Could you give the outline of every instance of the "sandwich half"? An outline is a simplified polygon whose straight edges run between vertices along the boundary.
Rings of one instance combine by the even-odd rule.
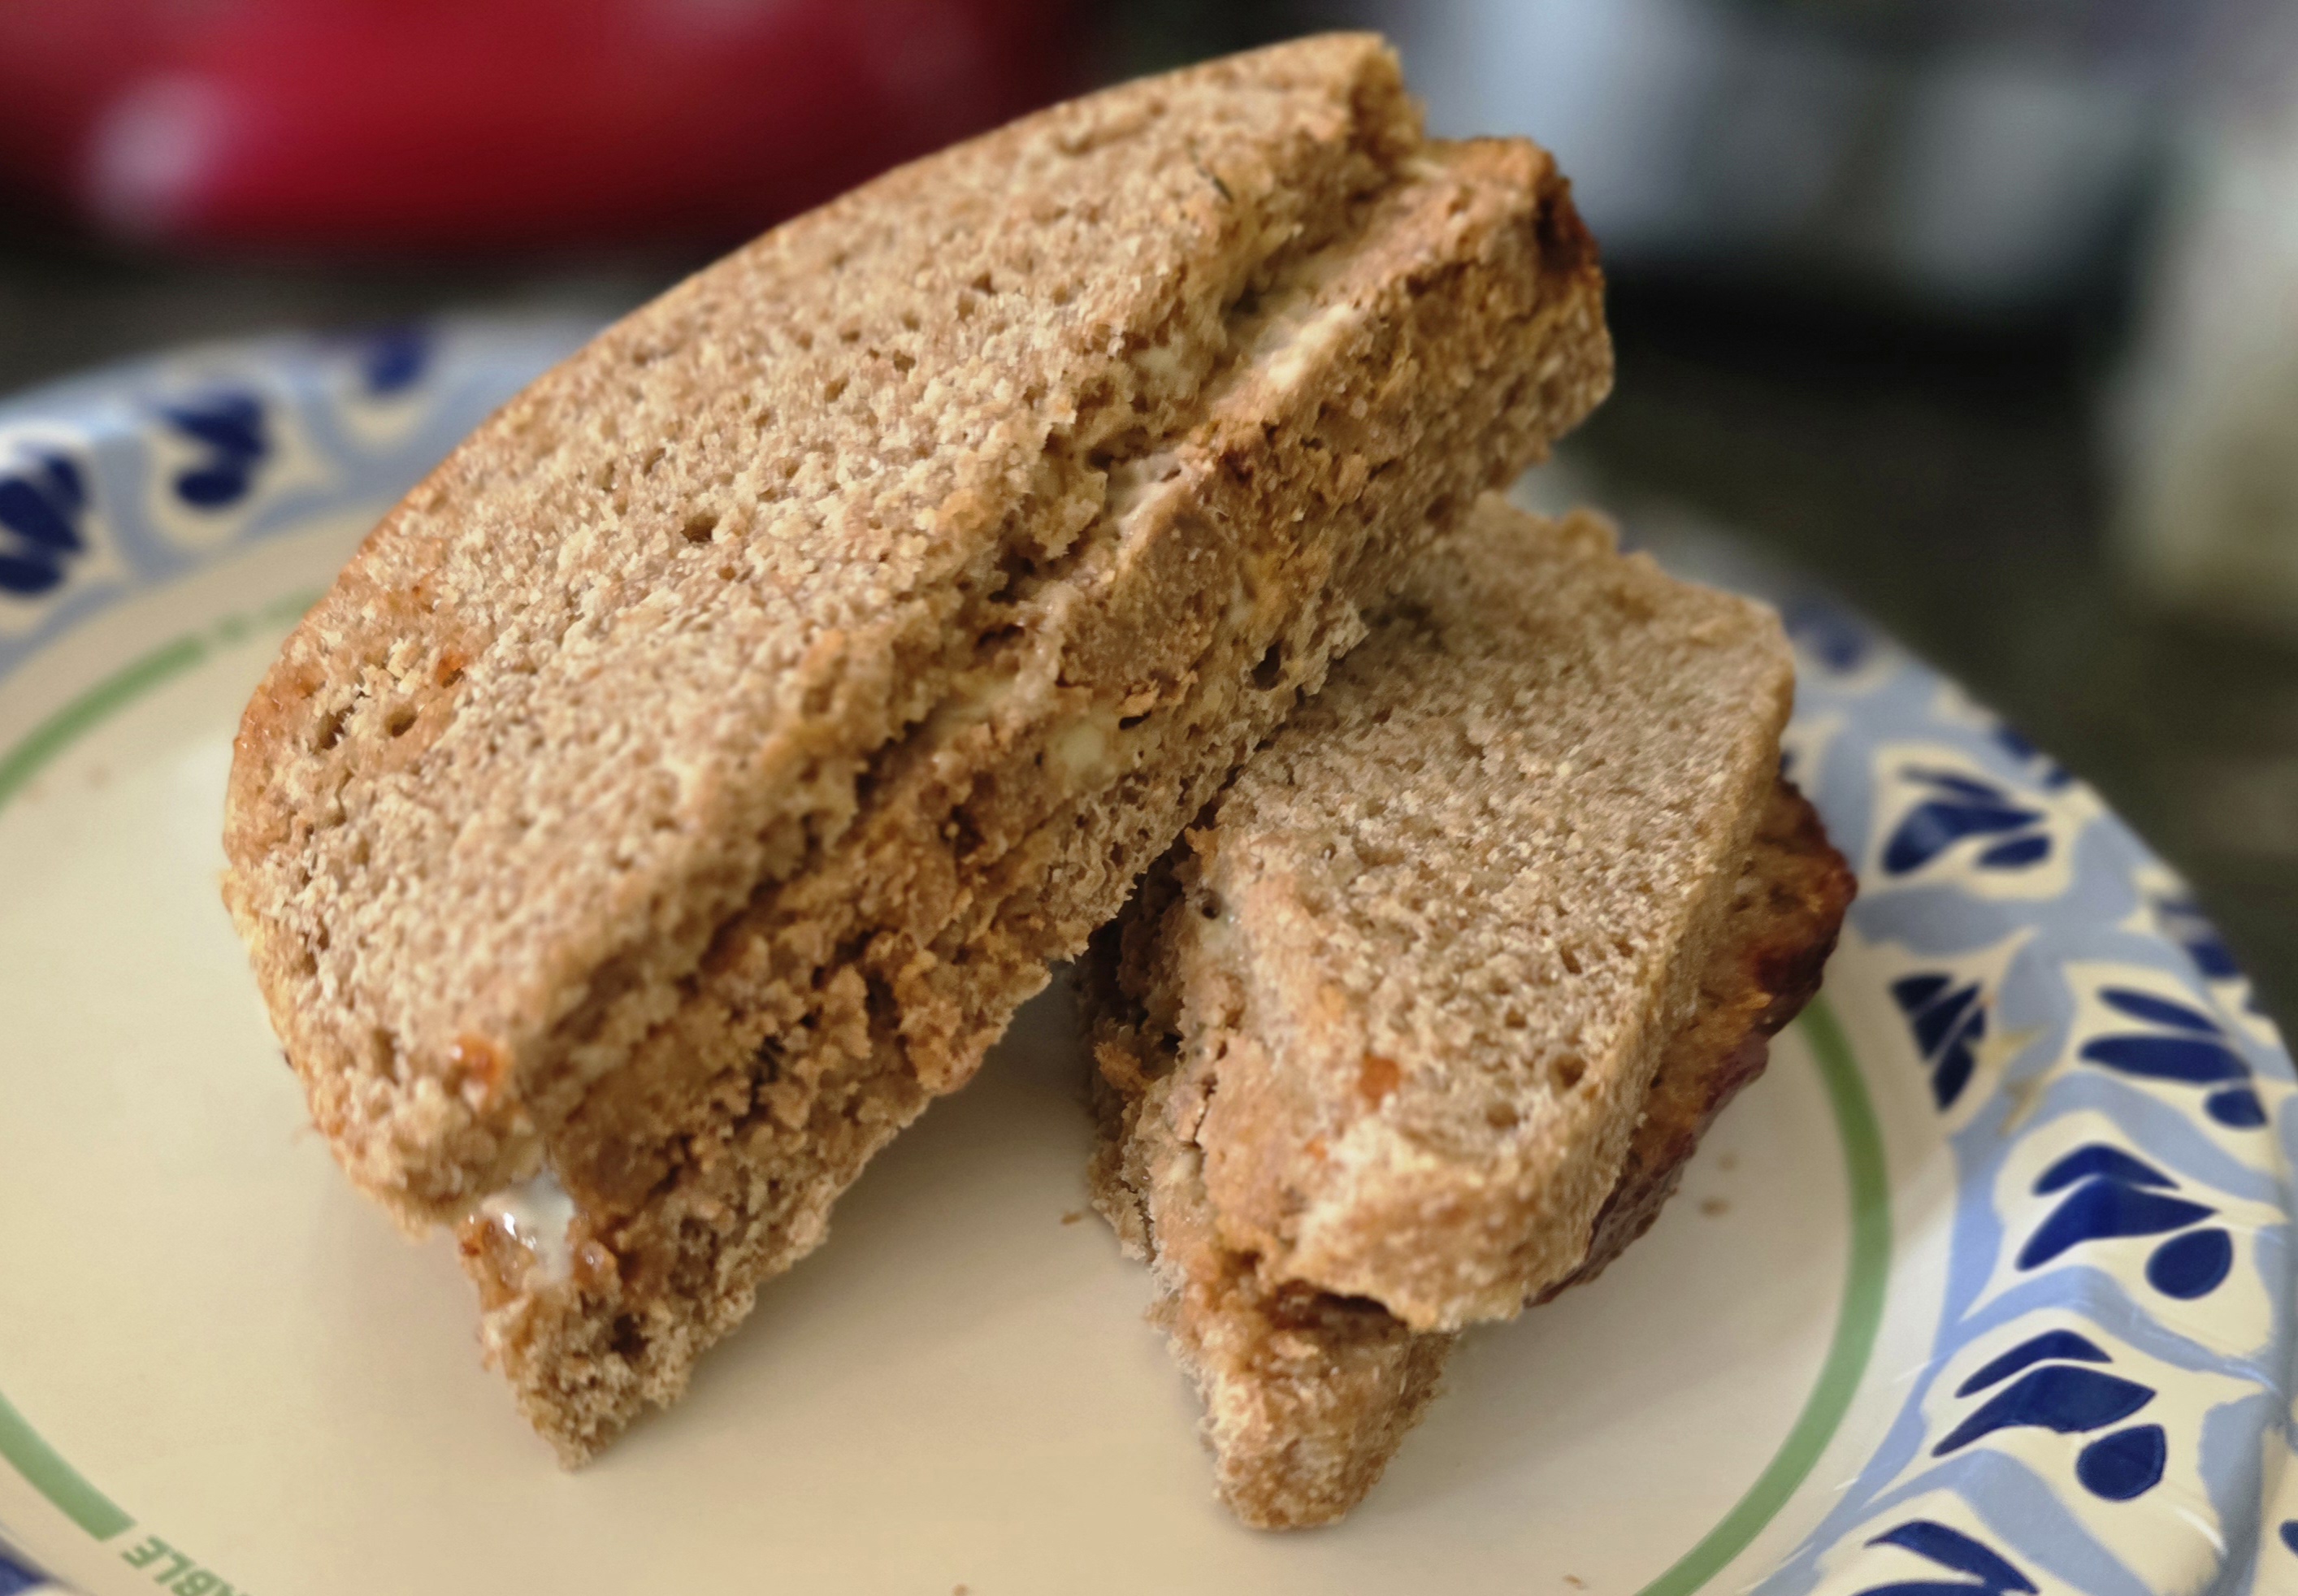
[[[933,1096],[961,1085],[1054,959],[1073,955],[1248,750],[1321,676],[1419,548],[1595,404],[1611,371],[1595,254],[1548,157],[1523,142],[1431,143],[1380,40],[1332,35],[1139,82],[1051,110],[887,176],[757,240],[621,321],[504,408],[384,519],[285,648],[244,712],[227,796],[226,896],[315,1121],[351,1178],[412,1228],[454,1223],[484,1303],[483,1343],[534,1424],[572,1463],[682,1389],[694,1357],[748,1313],[756,1286],[822,1241],[832,1200]]]
[[[1219,1494],[1247,1524],[1278,1528],[1331,1522],[1363,1498],[1434,1392],[1456,1330],[1399,1309],[1465,1280],[1498,1318],[1596,1274],[1652,1222],[1708,1123],[1765,1063],[1766,1043],[1814,991],[1853,891],[1853,877],[1776,763],[1793,670],[1775,620],[1757,605],[1668,578],[1584,515],[1550,525],[1487,499],[1458,539],[1427,555],[1324,689],[1255,756],[1094,943],[1084,978],[1104,1136],[1092,1171],[1096,1204],[1157,1276],[1156,1318],[1203,1397]],[[1299,1269],[1300,1238],[1330,1212],[1352,1216],[1349,1284],[1328,1286]]]

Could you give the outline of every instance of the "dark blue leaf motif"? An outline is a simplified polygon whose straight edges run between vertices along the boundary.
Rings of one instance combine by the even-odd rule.
[[[2053,1364],[2034,1368],[1986,1402],[1932,1449],[1933,1457],[1945,1457],[1988,1435],[2008,1428],[2039,1427],[2061,1434],[2082,1434],[2117,1423],[2144,1409],[2156,1394],[2150,1388],[2095,1369]]]
[[[1902,1008],[1908,1013],[1910,1026],[1918,1046],[1926,1055],[1935,1054],[1955,1033],[1978,1000],[1980,988],[1975,983],[1953,990],[1941,991],[1947,981],[1944,977],[1917,977],[1902,980],[1894,987],[1895,995],[1901,995]]]
[[[2132,1187],[2108,1178],[2087,1180],[2072,1192],[2041,1225],[2018,1255],[2017,1265],[2022,1270],[2036,1269],[2087,1241],[2159,1235],[2184,1228],[2211,1216],[2216,1211],[2206,1205]]]
[[[2232,1239],[2226,1230],[2214,1228],[2196,1231],[2168,1240],[2152,1254],[2145,1269],[2146,1278],[2155,1289],[2177,1300],[2194,1300],[2208,1294],[2224,1281],[2231,1270],[2233,1257]]]
[[[2034,1363],[2048,1359],[2103,1363],[2111,1362],[2110,1355],[2087,1338],[2073,1331],[2061,1330],[2040,1334],[1986,1364],[1955,1390],[1955,1396],[1967,1396],[1995,1385]]]
[[[2083,1046],[2079,1056],[2130,1075],[2196,1084],[2247,1079],[2249,1066],[2225,1042],[2223,1030],[2205,1013],[2192,1006],[2142,991],[2106,986],[2097,994],[2105,1006],[2131,1018],[2165,1028],[2176,1034],[2126,1033],[2095,1038]]]
[[[2102,988],[2099,997],[2109,1007],[2131,1017],[2177,1029],[2211,1036],[2222,1035],[2220,1028],[2205,1014],[2190,1006],[2141,991],[2120,988]]]
[[[1919,870],[1965,839],[1987,837],[2003,839],[1980,853],[1980,864],[1989,869],[2019,869],[2047,857],[2052,848],[2045,813],[2019,803],[2007,790],[1991,782],[1927,767],[1907,766],[1901,773],[1905,779],[1930,789],[1933,795],[1915,806],[1898,823],[1887,841],[1882,860],[1886,872],[1897,876]]]
[[[369,393],[379,397],[400,393],[417,383],[429,365],[431,354],[430,339],[418,327],[400,325],[375,329],[362,336],[359,357],[362,380]]]
[[[2083,1046],[2079,1056],[2133,1076],[2202,1084],[2246,1078],[2249,1071],[2240,1058],[2219,1042],[2180,1036],[2121,1034],[2095,1038]]]
[[[2064,1435],[2088,1435],[2120,1424],[2145,1408],[2157,1393],[2146,1385],[2083,1365],[2110,1362],[2110,1357],[2096,1344],[2073,1331],[2043,1332],[1995,1359],[1955,1389],[1956,1398],[1967,1397],[2011,1379],[1934,1446],[1932,1456],[1945,1457],[2000,1430],[2033,1427]],[[2113,1501],[2142,1495],[2162,1479],[2167,1458],[2167,1435],[2159,1425],[2149,1424],[2114,1430],[2085,1444],[2076,1460],[2076,1479],[2093,1494]]]
[[[2188,893],[2158,895],[2150,899],[2161,933],[2185,948],[2206,979],[2213,980],[2231,980],[2242,975],[2239,965],[2213,922],[2201,912],[2197,900]]]
[[[2193,1228],[2218,1211],[2210,1206],[2167,1195],[2178,1183],[2159,1170],[2120,1149],[2094,1142],[2056,1160],[2033,1184],[2038,1195],[2074,1187],[2024,1245],[2015,1261],[2021,1271],[2038,1268],[2087,1242],[2132,1236],[2170,1235],[2152,1253],[2145,1267],[2145,1278],[2157,1291],[2178,1300],[2195,1300],[2216,1289],[2230,1273],[2233,1253],[2231,1236],[2222,1228]]]
[[[21,598],[34,598],[51,591],[62,583],[65,572],[61,565],[25,556],[0,553],[0,592]]]
[[[1899,1582],[1866,1590],[1858,1596],[2035,1596],[2037,1585],[2000,1555],[1967,1534],[1932,1520],[1915,1518],[1869,1540],[1867,1546],[1893,1545],[1905,1549],[1941,1567],[1970,1576],[1970,1580]]]
[[[2251,1083],[2251,1067],[2228,1042],[2225,1030],[2200,1009],[2143,991],[2108,986],[2097,993],[2104,1005],[2130,1018],[2162,1028],[2161,1031],[2118,1033],[2094,1038],[2079,1049],[2079,1057],[2137,1078],[2221,1087],[2204,1097],[2203,1111],[2211,1120],[2230,1129],[2251,1129],[2265,1126],[2268,1117],[2262,1102]]]
[[[184,404],[164,408],[161,413],[171,427],[205,450],[207,459],[178,474],[174,479],[175,492],[186,503],[203,509],[221,509],[247,494],[255,467],[270,451],[261,402],[254,395],[237,392],[219,392]]]
[[[1788,604],[1782,617],[1783,626],[1797,647],[1837,674],[1856,670],[1872,653],[1872,641],[1864,625],[1834,606],[1806,597]]]
[[[1923,972],[1900,979],[1889,988],[1894,1000],[1907,1021],[1918,1052],[1930,1071],[1935,1105],[1943,1112],[1957,1100],[1976,1068],[1976,1046],[1987,1033],[1987,1013],[1976,981],[1955,988],[1950,975]]]
[[[2125,1151],[2104,1144],[2089,1144],[2059,1159],[2038,1179],[2033,1188],[2037,1195],[2047,1195],[2093,1175],[2104,1175],[2131,1186],[2175,1188],[2175,1180]]]
[[[2284,1521],[2279,1529],[2279,1535],[2286,1548],[2294,1554],[2298,1554],[2298,1518]]]
[[[2015,838],[1986,849],[1978,856],[1981,866],[2000,869],[2016,868],[2040,861],[2049,855],[2051,845],[2049,837],[2043,832]]]
[[[1984,805],[1998,805],[2007,801],[2007,795],[2004,790],[1989,781],[1961,775],[1952,772],[1934,769],[1910,769],[1906,773],[1920,779],[1941,791]]]
[[[0,1596],[16,1596],[20,1592],[29,1592],[49,1588],[45,1577],[35,1569],[17,1559],[17,1555],[12,1552],[4,1545],[0,1545]]]
[[[2231,1129],[2256,1129],[2267,1123],[2266,1111],[2256,1092],[2249,1087],[2236,1087],[2215,1092],[2205,1099],[2204,1111],[2211,1119]]]
[[[1995,741],[2016,758],[2036,766],[2035,775],[2039,784],[2049,790],[2057,790],[2071,785],[2075,778],[2063,765],[2044,755],[2022,732],[2006,723],[1998,722],[1994,732]]]
[[[2078,1481],[2095,1495],[2109,1501],[2127,1501],[2142,1494],[2162,1480],[2167,1460],[2167,1435],[2162,1426],[2155,1424],[2131,1426],[2090,1443],[2077,1456],[2076,1471]]]
[[[65,578],[67,561],[87,550],[81,523],[87,501],[87,488],[77,465],[60,454],[41,453],[26,467],[0,478],[0,528],[12,535],[14,548],[0,542],[0,592],[29,599],[53,590]]]

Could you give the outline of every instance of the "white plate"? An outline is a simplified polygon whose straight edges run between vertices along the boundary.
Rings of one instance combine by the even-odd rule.
[[[2298,1582],[2289,1450],[2291,1067],[2180,887],[2090,795],[1914,661],[1825,606],[1781,591],[1804,672],[1790,762],[1861,872],[1863,890],[1821,998],[1715,1129],[1655,1230],[1594,1286],[1467,1341],[1442,1396],[1368,1502],[1336,1530],[1280,1537],[1239,1529],[1213,1501],[1190,1396],[1142,1313],[1149,1285],[1084,1210],[1083,1055],[1060,988],[1029,1010],[979,1079],[883,1154],[838,1211],[835,1242],[763,1294],[754,1319],[705,1362],[690,1395],[578,1476],[560,1474],[475,1356],[475,1306],[444,1239],[410,1247],[337,1176],[271,1039],[215,887],[222,786],[237,711],[280,637],[384,503],[583,328],[493,322],[211,350],[87,378],[0,409],[0,1534],[55,1578],[96,1593],[771,1591],[884,1592],[1771,1592],[2268,1591]]]

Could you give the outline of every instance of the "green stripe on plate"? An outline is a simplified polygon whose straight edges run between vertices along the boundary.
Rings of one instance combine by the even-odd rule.
[[[186,635],[150,652],[103,680],[50,715],[0,757],[0,806],[4,806],[47,762],[84,732],[150,689],[203,661],[210,649],[202,636]]]
[[[0,1453],[37,1490],[88,1534],[100,1541],[110,1540],[133,1526],[134,1520],[70,1467],[29,1426],[4,1397],[0,1397]]]
[[[1735,1505],[1700,1542],[1639,1592],[1639,1596],[1687,1596],[1704,1585],[1750,1544],[1800,1487],[1840,1426],[1870,1360],[1885,1305],[1891,1248],[1889,1196],[1880,1127],[1856,1063],[1839,1021],[1823,997],[1814,999],[1798,1022],[1818,1065],[1842,1142],[1849,1190],[1851,1225],[1849,1268],[1830,1349],[1804,1408],[1767,1467]]]
[[[78,738],[149,690],[194,667],[208,657],[211,649],[204,636],[191,634],[173,640],[129,663],[59,708],[0,756],[0,807],[17,796],[45,765]],[[67,1463],[4,1397],[0,1395],[0,1455],[30,1484],[89,1535],[102,1542],[129,1529],[136,1521]]]

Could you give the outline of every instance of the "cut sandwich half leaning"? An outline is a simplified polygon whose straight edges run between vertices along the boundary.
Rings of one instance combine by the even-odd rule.
[[[1651,1223],[1709,1121],[1764,1063],[1766,1042],[1814,991],[1854,888],[1809,806],[1775,772],[1793,669],[1775,620],[1757,605],[1669,579],[1586,516],[1547,525],[1488,499],[1455,542],[1427,555],[1321,693],[1269,740],[1095,942],[1086,977],[1104,1138],[1092,1170],[1097,1205],[1157,1273],[1160,1319],[1204,1399],[1220,1494],[1245,1522],[1273,1528],[1330,1522],[1362,1499],[1433,1393],[1460,1320],[1432,1305],[1463,1299],[1500,1318],[1599,1271]]]
[[[1064,105],[889,175],[765,236],[628,318],[504,408],[385,518],[287,645],[245,711],[228,795],[227,897],[317,1122],[351,1177],[411,1227],[455,1221],[485,1306],[484,1341],[532,1420],[571,1462],[682,1389],[695,1355],[747,1314],[756,1286],[821,1242],[833,1198],[931,1097],[962,1084],[1054,959],[1073,955],[1241,758],[1323,674],[1416,551],[1594,405],[1610,379],[1594,254],[1548,157],[1524,143],[1430,144],[1378,39],[1336,35],[1221,62]]]

